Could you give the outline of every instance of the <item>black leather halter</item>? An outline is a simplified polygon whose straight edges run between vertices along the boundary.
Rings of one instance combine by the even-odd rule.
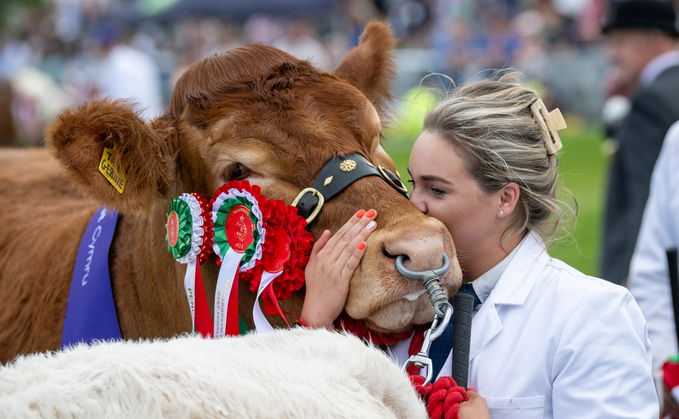
[[[309,225],[318,214],[324,204],[356,181],[367,176],[379,176],[400,193],[408,199],[407,189],[397,175],[379,165],[375,166],[358,153],[352,153],[347,155],[334,157],[327,162],[310,188],[303,189],[292,204],[297,207],[299,215],[307,219]]]

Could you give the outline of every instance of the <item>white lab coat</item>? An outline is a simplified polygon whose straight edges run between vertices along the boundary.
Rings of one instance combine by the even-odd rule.
[[[634,299],[626,289],[603,280],[587,276],[548,255],[539,236],[533,232],[525,238],[489,296],[473,317],[470,357],[469,387],[473,388],[485,399],[492,419],[509,418],[608,418],[658,419],[659,407],[651,373],[651,357],[644,319]],[[450,356],[442,371],[450,374]]]
[[[653,173],[649,195],[634,253],[631,261],[628,287],[635,298],[647,321],[649,338],[652,344],[654,369],[660,368],[668,357],[678,352],[666,253],[666,248],[679,247],[679,121],[671,127],[667,134]]]

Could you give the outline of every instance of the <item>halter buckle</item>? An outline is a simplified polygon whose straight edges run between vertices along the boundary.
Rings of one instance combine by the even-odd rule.
[[[310,193],[318,197],[318,203],[311,214],[306,218],[307,224],[310,224],[316,217],[319,213],[324,204],[324,198],[322,194],[317,190],[310,187],[311,188],[306,188],[301,191],[292,203],[292,207],[296,207],[301,198],[307,193]]]

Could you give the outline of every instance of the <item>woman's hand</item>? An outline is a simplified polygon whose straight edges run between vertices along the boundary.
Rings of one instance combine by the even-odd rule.
[[[485,400],[472,389],[468,389],[468,393],[469,400],[465,402],[460,403],[460,409],[458,413],[458,419],[490,419],[490,415]]]
[[[323,327],[333,330],[334,326],[333,322],[340,314],[346,302],[349,290],[350,280],[366,250],[366,245],[365,241],[375,229],[375,222],[376,212],[372,210],[366,212],[362,210],[356,213],[332,238],[329,230],[324,231],[313,247],[310,258],[305,270],[305,278],[306,294],[300,319],[303,324],[310,327]]]

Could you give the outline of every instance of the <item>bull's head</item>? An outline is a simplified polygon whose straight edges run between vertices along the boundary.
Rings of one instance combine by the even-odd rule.
[[[395,172],[394,164],[380,144],[381,117],[389,100],[389,82],[394,73],[394,63],[389,51],[395,43],[391,30],[384,24],[371,24],[366,29],[359,46],[352,50],[332,73],[321,72],[310,64],[268,46],[253,45],[209,57],[189,68],[177,82],[167,113],[148,124],[139,118],[132,105],[119,101],[101,100],[63,114],[49,128],[48,144],[84,193],[101,204],[116,207],[123,215],[148,220],[157,236],[150,238],[159,271],[167,268],[159,265],[172,265],[183,277],[183,271],[163,249],[164,214],[171,199],[185,192],[198,192],[209,198],[220,185],[234,179],[246,180],[261,187],[263,195],[291,203],[304,188],[310,187],[327,161],[336,156],[358,153],[373,164]],[[460,286],[461,275],[449,233],[441,222],[423,215],[382,177],[370,176],[358,180],[325,204],[309,228],[316,238],[326,229],[335,231],[358,210],[373,208],[378,211],[378,229],[368,239],[368,250],[353,277],[345,309],[352,318],[365,320],[369,327],[379,332],[398,332],[433,319],[434,311],[421,283],[401,277],[395,269],[395,256],[407,255],[406,267],[412,270],[426,270],[441,267],[443,252],[453,261],[453,268],[440,280],[450,295]],[[128,179],[121,195],[96,171],[103,147],[116,144],[117,160]],[[299,315],[303,298],[303,290],[284,302],[283,308]],[[203,270],[208,293],[213,292],[217,270],[208,268]]]

